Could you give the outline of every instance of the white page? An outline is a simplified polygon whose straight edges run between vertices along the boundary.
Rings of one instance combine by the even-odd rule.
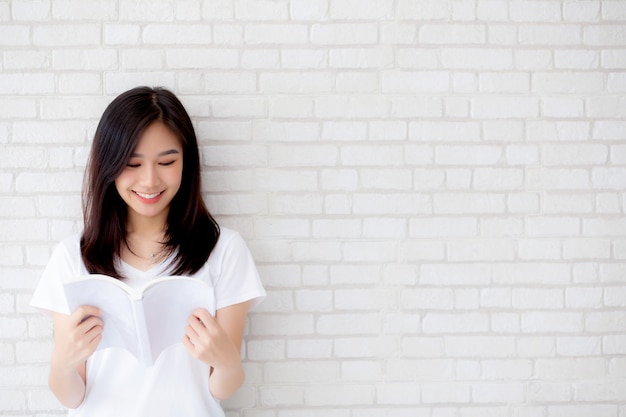
[[[64,286],[69,308],[72,312],[81,305],[89,305],[97,307],[102,311],[102,319],[104,323],[103,338],[97,349],[102,349],[110,347],[123,347],[138,358],[137,337],[134,326],[133,309],[128,293],[116,285],[101,279],[86,279],[69,283]]]
[[[187,321],[193,310],[199,307],[206,308],[213,316],[215,312],[214,290],[201,280],[188,278],[176,278],[172,281],[161,281],[158,285],[152,286],[145,291],[143,300],[148,332],[150,336],[150,342],[153,362],[163,350],[173,344],[182,342]]]

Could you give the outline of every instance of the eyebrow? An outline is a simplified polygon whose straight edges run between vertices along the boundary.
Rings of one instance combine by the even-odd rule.
[[[179,154],[179,151],[175,149],[171,149],[162,152],[157,155],[158,156],[160,157],[175,154]],[[139,157],[143,157],[143,155],[138,153],[132,153],[131,156],[132,158]]]

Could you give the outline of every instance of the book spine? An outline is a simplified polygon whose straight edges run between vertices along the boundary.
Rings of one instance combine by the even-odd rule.
[[[143,304],[143,300],[133,300],[133,316],[135,324],[138,351],[139,355],[138,360],[145,366],[151,366],[153,362],[146,321]]]

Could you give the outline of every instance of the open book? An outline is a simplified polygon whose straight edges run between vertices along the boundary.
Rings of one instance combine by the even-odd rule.
[[[164,277],[153,280],[140,289],[133,289],[122,281],[108,276],[95,274],[80,277],[64,285],[65,293],[70,311],[74,311],[78,306],[85,305],[97,306],[101,311],[104,324],[103,337],[97,349],[112,347],[119,347],[127,350],[146,366],[152,366],[161,352],[171,345],[182,342],[187,321],[193,310],[200,307],[207,309],[210,314],[215,315],[215,304],[213,288],[198,279],[183,277]]]

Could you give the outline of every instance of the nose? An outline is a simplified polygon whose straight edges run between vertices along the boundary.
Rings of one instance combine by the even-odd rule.
[[[158,184],[159,180],[158,173],[156,167],[151,164],[144,164],[144,169],[142,173],[142,181],[145,186],[153,186]]]

